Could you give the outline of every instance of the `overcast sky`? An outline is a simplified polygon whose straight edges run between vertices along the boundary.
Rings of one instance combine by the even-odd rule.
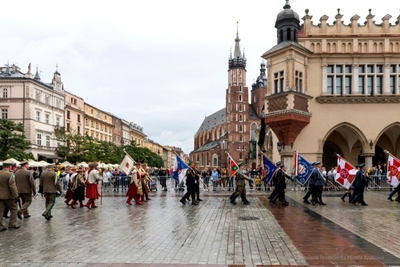
[[[73,0],[67,1],[41,0],[31,1],[2,1],[0,56],[0,64],[16,63],[24,73],[31,62],[33,73],[38,65],[42,82],[50,83],[57,64],[66,90],[82,98],[88,103],[127,121],[139,124],[149,138],[160,144],[181,147],[186,154],[193,150],[193,138],[204,118],[224,107],[227,84],[228,57],[233,46],[238,22],[241,45],[247,57],[247,84],[249,88],[259,73],[262,54],[276,44],[275,18],[285,4],[285,0],[205,0],[201,1],[185,0],[151,0],[111,1]],[[389,0],[367,2],[338,0],[334,1],[290,0],[291,7],[303,18],[308,7],[314,24],[318,24],[321,16],[328,15],[331,24],[340,7],[344,23],[349,25],[351,16],[357,14],[361,17],[358,23],[364,23],[370,7],[378,25],[386,14],[392,15],[391,24],[397,20],[400,4]]]

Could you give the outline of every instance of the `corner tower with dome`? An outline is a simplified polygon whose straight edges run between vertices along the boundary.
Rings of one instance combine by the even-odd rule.
[[[304,6],[305,14],[301,19],[286,0],[282,10],[278,13],[275,25],[277,32],[277,44],[263,52],[262,57],[266,63],[267,75],[267,92],[264,98],[264,121],[267,125],[264,149],[270,152],[269,156],[274,160],[282,160],[286,166],[293,166],[293,150],[299,151],[308,161],[321,161],[328,169],[337,164],[336,153],[340,155],[351,163],[365,162],[367,167],[386,162],[388,156],[382,151],[385,149],[400,158],[400,144],[399,140],[400,122],[397,115],[400,101],[400,15],[391,23],[392,15],[385,15],[380,22],[375,23],[372,10],[365,10],[365,22],[360,23],[361,16],[355,14],[349,17],[349,22],[344,22],[341,10],[326,10],[330,13],[336,12],[333,24],[329,24],[327,15],[321,14],[316,25],[312,20],[311,11]],[[304,1],[296,4],[312,4]]]

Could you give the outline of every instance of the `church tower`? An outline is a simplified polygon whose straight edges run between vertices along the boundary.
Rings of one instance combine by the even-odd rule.
[[[235,47],[232,56],[232,50],[229,58],[228,81],[228,88],[226,91],[226,115],[228,138],[228,150],[231,151],[231,156],[237,159],[241,160],[245,159],[249,151],[249,122],[248,116],[249,112],[248,87],[246,87],[246,59],[244,51],[242,52],[240,48],[240,40],[237,25],[237,32],[235,40]]]

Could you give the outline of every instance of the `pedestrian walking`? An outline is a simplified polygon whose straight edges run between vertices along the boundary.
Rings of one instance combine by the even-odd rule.
[[[3,213],[6,206],[8,206],[11,212],[8,225],[8,229],[16,229],[21,228],[17,223],[17,215],[18,209],[17,205],[18,197],[18,190],[16,185],[15,180],[14,174],[10,171],[14,162],[10,160],[3,161],[3,168],[0,172],[0,212]],[[3,224],[3,217],[0,217],[0,232],[7,230],[7,228]]]
[[[17,214],[18,219],[22,219],[22,217],[27,218],[31,217],[28,209],[32,202],[32,196],[36,196],[36,189],[32,172],[28,170],[29,166],[28,161],[20,162],[20,168],[15,174],[15,180],[21,202],[21,207]]]
[[[61,187],[59,183],[58,184],[58,179],[57,175],[54,170],[54,164],[46,165],[47,169],[40,175],[40,180],[39,191],[45,198],[45,210],[42,214],[42,216],[46,218],[45,219],[49,220],[53,217],[51,213],[55,203],[57,190],[60,192],[63,192]]]

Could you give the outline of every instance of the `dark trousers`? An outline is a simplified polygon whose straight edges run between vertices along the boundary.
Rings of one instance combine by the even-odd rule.
[[[314,192],[315,192],[313,197],[312,200],[312,201],[316,202],[318,200],[321,204],[322,202],[322,194],[323,186],[314,186]]]
[[[308,191],[304,197],[303,199],[305,200],[309,200],[307,199],[311,196],[314,197],[315,193],[315,185],[309,185],[309,187]]]
[[[200,188],[199,190],[200,185],[198,180],[195,184],[195,193],[196,199],[197,199],[201,198],[199,196]]]
[[[182,199],[185,200],[189,198],[190,195],[192,201],[195,201],[195,184],[190,182],[188,183],[187,184],[187,191],[183,197]]]
[[[364,187],[356,187],[355,186],[354,191],[352,195],[352,198],[350,202],[353,203],[357,203],[365,204],[364,199]]]
[[[399,199],[400,189],[400,184],[390,193],[389,198],[390,198],[397,193],[398,193],[398,197]]]

